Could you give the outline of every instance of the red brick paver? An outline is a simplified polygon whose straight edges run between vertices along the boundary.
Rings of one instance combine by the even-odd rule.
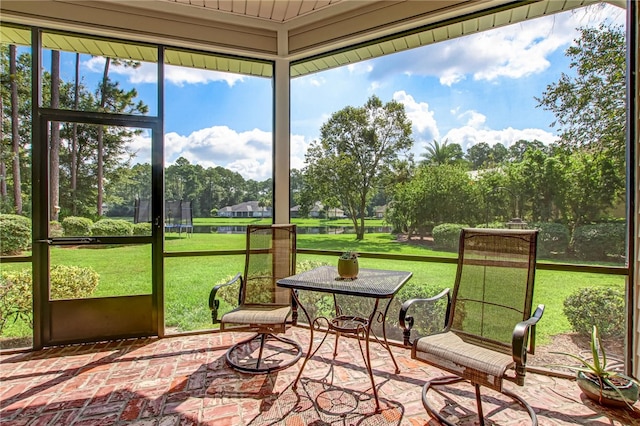
[[[340,338],[338,357],[332,358],[334,339],[329,339],[307,366],[296,390],[290,387],[302,363],[280,372],[259,376],[244,375],[228,368],[224,361],[225,351],[236,336],[226,332],[224,336],[214,334],[156,339],[142,339],[96,344],[66,346],[31,352],[0,355],[0,422],[3,426],[26,425],[127,425],[149,426],[182,425],[346,425],[357,424],[422,426],[438,424],[424,410],[421,400],[422,387],[427,379],[444,375],[442,371],[411,359],[408,349],[392,348],[402,372],[396,374],[387,353],[372,344],[372,363],[382,411],[376,414],[368,376],[363,366],[356,340]],[[509,386],[511,390],[525,397],[537,412],[539,425],[640,425],[640,410],[620,409],[605,409],[585,399],[573,381],[536,374],[528,374],[525,387]],[[473,387],[457,384],[431,393],[434,402],[450,419],[458,418],[462,425],[477,424]],[[492,425],[530,425],[525,412],[515,403],[501,395],[486,390],[483,408]],[[288,332],[289,337],[299,340],[304,346],[308,344],[308,329],[294,328]]]

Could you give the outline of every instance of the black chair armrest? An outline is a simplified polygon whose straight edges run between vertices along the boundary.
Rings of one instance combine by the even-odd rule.
[[[414,325],[414,320],[413,316],[408,316],[407,313],[411,306],[417,303],[431,303],[437,301],[445,296],[447,297],[447,305],[445,317],[445,326],[448,321],[449,312],[451,301],[450,289],[447,288],[438,294],[429,298],[416,298],[405,301],[402,305],[399,312],[399,324],[403,331],[403,342],[405,346],[412,346],[413,342],[410,341],[411,331]]]
[[[516,371],[517,383],[521,386],[524,382],[524,377],[526,370],[526,358],[527,352],[534,353],[535,347],[535,327],[537,323],[543,315],[545,306],[540,304],[529,319],[518,323],[515,327],[512,337],[512,353],[514,361],[516,364]]]
[[[217,293],[221,288],[229,286],[240,280],[240,285],[242,288],[242,274],[238,273],[229,281],[225,283],[214,286],[210,293],[209,298],[209,308],[211,311],[212,319],[212,323],[215,324],[219,323],[218,315],[218,311],[220,303],[220,300],[217,300],[216,297]]]

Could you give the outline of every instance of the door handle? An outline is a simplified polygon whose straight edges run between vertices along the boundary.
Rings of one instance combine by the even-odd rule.
[[[94,237],[65,237],[63,238],[53,238],[45,240],[38,240],[38,242],[46,243],[50,245],[77,245],[97,243],[100,241]]]

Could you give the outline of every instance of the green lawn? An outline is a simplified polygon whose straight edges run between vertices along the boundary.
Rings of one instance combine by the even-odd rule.
[[[213,285],[222,282],[242,270],[244,259],[243,255],[233,256],[205,256],[166,258],[164,263],[165,271],[165,324],[172,331],[181,331],[211,328],[210,314],[207,304],[209,292]],[[100,274],[100,282],[94,296],[107,296],[151,293],[150,264],[151,255],[149,246],[130,246],[94,249],[86,248],[51,248],[52,263],[92,267]],[[580,287],[593,286],[624,288],[625,277],[601,274],[549,271],[537,271],[534,304],[546,304],[545,314],[538,328],[538,343],[548,343],[550,336],[571,331],[568,322],[562,312],[562,302],[567,296]],[[353,234],[332,235],[298,234],[298,248],[329,250],[351,250],[366,252],[455,257],[455,253],[434,251],[426,247],[399,243],[390,234],[367,234],[364,241],[355,241]],[[413,277],[397,296],[399,302],[413,297],[431,295],[443,288],[452,286],[455,278],[455,265],[427,262],[385,260],[360,257],[361,268],[378,268],[413,271]],[[213,234],[194,234],[191,238],[168,234],[165,243],[166,252],[244,249],[245,234]],[[3,337],[26,335],[30,333],[28,324],[18,322],[4,328]],[[336,256],[305,255],[300,253],[297,260],[335,264]],[[2,264],[2,270],[30,268],[30,264],[17,264]],[[397,318],[398,303],[389,311],[389,318],[393,323]]]

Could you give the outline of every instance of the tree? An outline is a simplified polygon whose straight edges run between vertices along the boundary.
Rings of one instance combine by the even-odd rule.
[[[60,153],[60,123],[56,121],[51,122],[49,153],[50,169],[49,173],[50,185],[49,191],[50,215],[49,220],[54,221],[58,221],[59,207],[59,191],[60,187],[59,183]],[[51,53],[51,95],[50,97],[52,109],[58,109],[60,102],[60,52],[54,49]]]
[[[20,141],[19,122],[20,118],[19,114],[18,81],[16,58],[16,45],[10,45],[10,58],[11,100],[11,118],[12,152],[12,160],[13,182],[15,210],[15,214],[22,214],[22,197],[21,184],[20,157]]]
[[[498,165],[504,162],[508,157],[508,149],[501,143],[496,143],[493,147],[490,156],[491,161],[490,161],[492,165]]]
[[[137,68],[141,65],[140,62],[129,60],[122,60],[114,58],[106,57],[102,80],[100,86],[100,100],[98,108],[98,112],[124,112],[125,107],[132,107],[143,113],[148,112],[148,107],[141,102],[135,105],[131,100],[137,96],[137,91],[134,89],[128,92],[121,90],[118,83],[112,83],[109,78],[109,68],[112,63],[114,66],[121,65],[125,67]],[[105,129],[99,125],[97,137],[97,157],[96,161],[97,167],[97,213],[98,217],[102,216],[105,173],[104,169],[105,165],[105,154],[104,137]],[[123,97],[130,100],[124,104],[122,102]]]
[[[357,240],[364,239],[364,222],[367,204],[385,174],[391,172],[395,160],[407,152],[413,144],[411,137],[411,124],[406,115],[403,105],[396,101],[391,101],[385,104],[374,94],[367,101],[363,107],[346,107],[332,115],[327,122],[322,125],[320,141],[314,141],[306,153],[304,173],[305,189],[311,193],[315,199],[322,201],[337,197],[353,222]]]
[[[116,194],[123,167],[129,167],[133,154],[128,147],[128,142],[136,135],[141,133],[141,129],[133,129],[126,127],[63,122],[61,128],[60,171],[60,186],[66,190],[60,191],[61,216],[65,216],[73,213],[87,217],[95,217],[97,212],[96,203],[98,196],[98,134],[102,134],[101,158],[103,182],[103,202],[112,204],[123,202]],[[134,100],[138,93],[134,90],[124,91],[115,84],[109,84],[108,94],[104,109],[109,112],[143,114],[147,112],[147,106]],[[79,88],[79,93],[76,98],[74,83],[60,83],[60,108],[74,108],[77,99],[79,111],[94,111],[100,108],[99,89],[95,96],[81,84]],[[72,177],[75,173],[76,185],[75,191],[67,190],[72,188]],[[126,200],[128,204],[133,205],[133,200]]]
[[[14,45],[1,44],[0,48],[1,86],[0,90],[2,111],[2,128],[0,144],[0,193],[2,197],[0,208],[2,212],[24,214],[26,210],[30,210],[30,203],[23,204],[23,200],[29,200],[31,192],[30,182],[31,178],[29,157],[31,146],[31,56],[29,52],[22,52]]]
[[[506,158],[509,162],[520,162],[523,160],[525,153],[528,149],[534,149],[545,150],[545,145],[540,141],[536,140],[532,141],[522,140],[518,140],[508,148],[508,154]]]
[[[77,177],[78,167],[77,160],[78,142],[77,123],[73,123],[70,149],[71,153],[70,158],[70,188],[72,196],[72,205],[71,212],[73,216],[77,215]],[[75,67],[74,92],[74,110],[78,110],[79,104],[80,83],[79,79],[80,71],[80,54],[76,52]]]
[[[295,169],[291,169],[290,174],[290,208],[300,204],[300,194],[303,188],[304,184],[304,178],[301,170]]]
[[[566,51],[567,56],[571,58],[570,68],[575,71],[575,75],[571,76],[563,73],[558,82],[548,85],[541,97],[536,99],[541,107],[552,112],[557,119],[551,124],[560,131],[561,144],[572,148],[583,147],[606,153],[615,159],[620,172],[624,174],[626,109],[626,42],[623,27],[610,24],[602,24],[597,28],[579,28],[580,37]]]
[[[465,157],[471,164],[472,170],[476,170],[480,169],[484,167],[489,163],[491,156],[492,150],[488,143],[481,142],[477,144],[470,147],[467,151]]]
[[[603,153],[591,153],[583,150],[570,153],[562,158],[565,174],[564,179],[560,187],[562,199],[562,210],[565,219],[573,224],[574,229],[583,224],[593,222],[600,219],[606,209],[613,207],[615,201],[624,187],[615,169],[615,159]]]
[[[426,164],[437,165],[460,163],[463,158],[464,154],[460,145],[456,143],[451,144],[450,145],[446,139],[441,145],[435,139],[432,143],[426,146],[426,153],[421,154],[425,159],[424,161]]]
[[[423,164],[418,167],[415,175],[411,181],[399,184],[395,191],[388,219],[397,231],[405,231],[411,234],[416,233],[423,234],[432,226],[447,222],[475,224],[484,220],[485,205],[480,202],[480,194],[478,189],[463,166],[451,164],[439,165],[431,165]]]

